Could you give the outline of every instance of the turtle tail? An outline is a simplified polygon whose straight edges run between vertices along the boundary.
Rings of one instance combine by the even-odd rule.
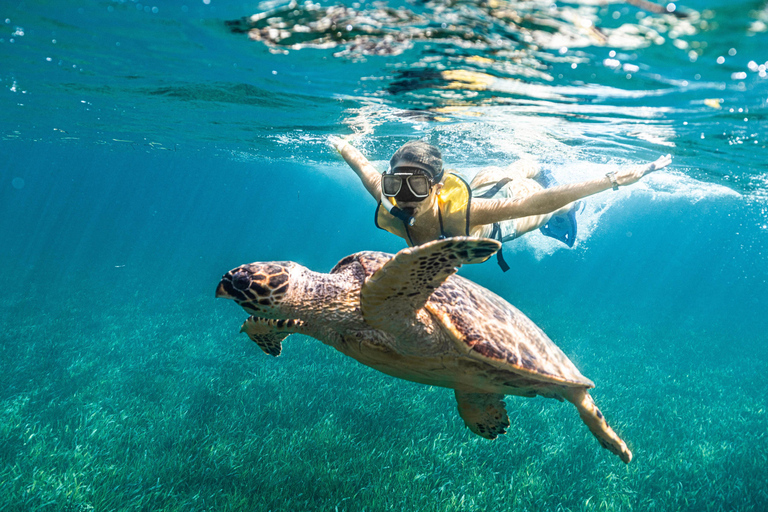
[[[582,420],[604,448],[619,456],[624,463],[629,463],[633,456],[626,444],[607,423],[602,414],[595,404],[587,389],[579,388],[581,389],[571,389],[563,395],[567,400],[575,405]]]
[[[251,316],[242,325],[240,332],[244,332],[253,341],[267,354],[275,357],[280,355],[282,348],[282,341],[299,327],[302,325],[302,321],[293,319],[281,320],[267,319]]]

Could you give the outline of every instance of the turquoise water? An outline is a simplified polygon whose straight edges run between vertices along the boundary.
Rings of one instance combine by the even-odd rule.
[[[768,6],[765,2],[693,2],[674,6],[677,15],[650,12],[626,3],[472,2],[309,3],[84,1],[75,3],[38,0],[0,4],[0,340],[0,510],[767,510],[767,343],[768,168],[766,161]],[[330,135],[354,135],[355,144],[382,170],[395,147],[417,136],[441,145],[446,163],[468,178],[482,167],[532,155],[564,183],[598,177],[611,170],[672,153],[673,165],[632,187],[589,197],[579,215],[579,236],[572,250],[535,232],[504,246],[512,270],[504,274],[492,263],[465,267],[459,272],[500,294],[536,322],[596,385],[593,397],[636,456],[627,467],[596,443],[570,405],[543,399],[506,398],[512,427],[494,442],[472,435],[460,421],[452,392],[393,379],[358,364],[309,337],[289,337],[279,358],[268,357],[237,331],[245,315],[234,303],[212,299],[221,274],[245,261],[290,260],[326,272],[345,255],[362,250],[398,251],[402,241],[373,227],[373,201],[325,139]]]

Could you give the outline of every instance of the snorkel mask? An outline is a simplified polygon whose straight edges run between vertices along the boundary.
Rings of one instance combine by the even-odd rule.
[[[409,225],[413,225],[412,208],[403,209],[393,206],[390,198],[394,198],[399,203],[406,203],[421,202],[429,196],[432,186],[440,181],[443,175],[442,160],[441,154],[438,148],[423,141],[412,141],[403,145],[392,157],[389,170],[382,175],[381,186],[381,203],[393,215]]]
[[[395,170],[392,170],[382,175],[381,185],[382,189],[382,195],[389,197],[393,197],[399,202],[420,202],[427,198],[433,183],[430,176],[420,169],[416,168],[405,168],[401,167]]]
[[[427,198],[433,183],[425,173],[395,172],[391,170],[382,175],[381,186],[381,204],[394,216],[402,221],[409,226],[413,226],[414,222],[413,214],[415,210],[411,207],[401,208],[393,205],[390,198],[394,198],[399,203],[420,202]],[[402,168],[397,171],[405,171]]]

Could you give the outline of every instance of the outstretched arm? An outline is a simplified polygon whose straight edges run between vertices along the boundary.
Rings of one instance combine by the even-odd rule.
[[[475,199],[472,203],[471,220],[473,225],[482,225],[512,219],[537,215],[549,214],[573,202],[586,197],[612,188],[613,184],[609,176],[584,182],[553,187],[540,191],[519,199]],[[620,186],[630,185],[636,182],[646,174],[667,166],[671,161],[671,155],[666,155],[651,163],[615,173],[616,182]]]
[[[378,201],[381,195],[381,176],[379,172],[360,151],[350,145],[347,141],[335,136],[330,136],[329,141],[358,176],[368,192]]]

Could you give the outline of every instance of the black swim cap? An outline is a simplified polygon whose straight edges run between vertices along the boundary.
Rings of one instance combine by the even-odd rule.
[[[437,183],[442,179],[443,173],[443,164],[440,150],[435,146],[420,140],[408,142],[396,151],[390,161],[390,172],[395,172],[398,167],[415,167],[421,169],[427,173],[433,183]]]

